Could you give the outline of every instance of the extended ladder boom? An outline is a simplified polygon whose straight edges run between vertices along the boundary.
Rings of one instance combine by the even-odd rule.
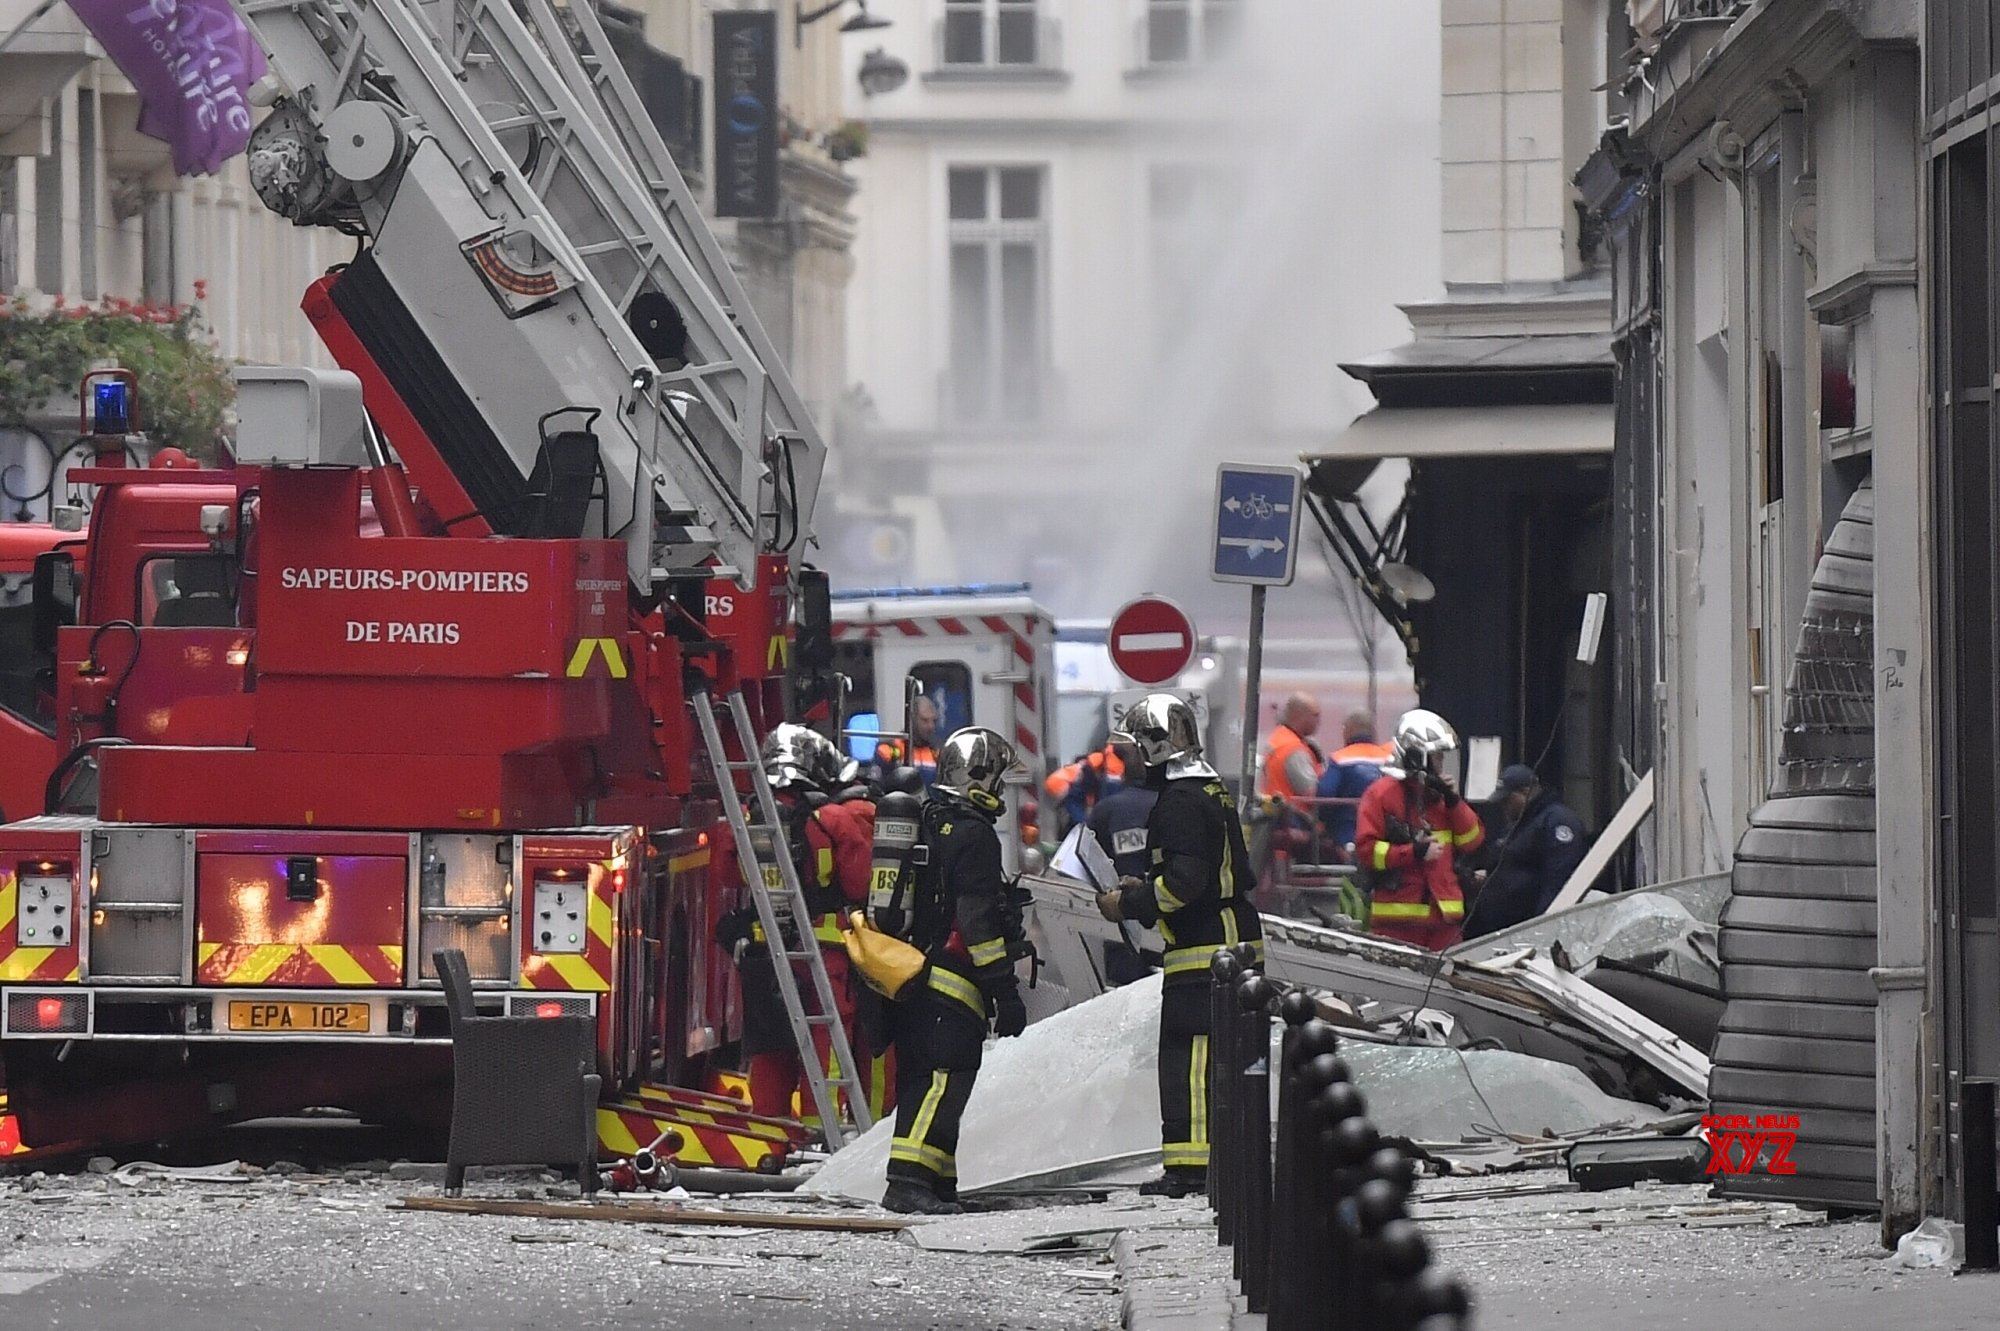
[[[644,591],[671,577],[733,575],[748,585],[759,550],[792,545],[808,525],[825,449],[693,197],[644,116],[593,14],[577,8],[568,22],[545,0],[500,0],[231,0],[266,50],[283,96],[250,145],[251,179],[267,205],[303,224],[340,224],[373,242],[333,287],[334,299],[489,525],[523,534],[534,477],[563,469],[546,457],[552,413],[594,410],[602,486],[592,491],[587,527],[625,538],[631,580]]]

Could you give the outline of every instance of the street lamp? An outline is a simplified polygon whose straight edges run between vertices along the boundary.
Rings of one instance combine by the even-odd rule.
[[[910,72],[906,63],[895,57],[888,55],[883,48],[878,47],[865,55],[858,72],[859,83],[865,95],[870,96],[891,92],[901,87],[907,80]]]
[[[795,0],[795,47],[803,47],[803,29],[833,14],[845,6],[848,0],[834,0],[808,12],[802,4]],[[867,0],[855,0],[859,7],[860,12],[843,23],[840,28],[842,34],[891,27],[891,20],[870,15],[867,9]]]

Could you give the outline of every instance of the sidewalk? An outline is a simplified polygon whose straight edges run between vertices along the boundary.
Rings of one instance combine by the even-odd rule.
[[[1413,1214],[1431,1240],[1437,1265],[1469,1283],[1477,1328],[1619,1327],[1621,1331],[1669,1331],[1723,1325],[1754,1325],[1761,1331],[1874,1331],[1895,1325],[1961,1331],[1994,1326],[2000,1276],[1953,1277],[1942,1271],[1906,1271],[1888,1262],[1873,1221],[1831,1222],[1788,1206],[1714,1200],[1703,1186],[1649,1186],[1598,1193],[1555,1191],[1512,1197],[1487,1196],[1494,1188],[1567,1187],[1560,1171],[1423,1181]],[[1125,1292],[1127,1331],[1262,1331],[1265,1319],[1238,1311],[1229,1250],[1216,1245],[1212,1225],[1201,1229],[1156,1228],[1131,1231],[1114,1247]],[[1182,1223],[1195,1224],[1207,1211],[1192,1200],[1160,1206],[1187,1209]]]

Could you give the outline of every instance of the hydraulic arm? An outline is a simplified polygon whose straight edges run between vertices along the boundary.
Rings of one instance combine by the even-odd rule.
[[[497,533],[552,536],[610,535],[626,542],[629,579],[646,596],[672,578],[730,576],[749,586],[761,551],[787,552],[806,534],[825,449],[727,261],[586,5],[559,10],[546,0],[232,0],[269,56],[276,99],[250,146],[251,180],[265,204],[302,225],[334,225],[368,240],[366,251],[333,282],[333,299],[422,429],[423,441],[395,440],[399,449],[431,446],[463,488],[474,514],[439,514],[449,523],[476,517]]]

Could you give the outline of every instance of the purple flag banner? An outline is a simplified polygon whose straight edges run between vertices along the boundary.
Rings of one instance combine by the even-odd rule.
[[[215,174],[223,162],[244,150],[253,124],[246,90],[266,73],[265,55],[227,0],[68,0],[71,7],[142,97],[138,130],[169,144],[178,175]]]

